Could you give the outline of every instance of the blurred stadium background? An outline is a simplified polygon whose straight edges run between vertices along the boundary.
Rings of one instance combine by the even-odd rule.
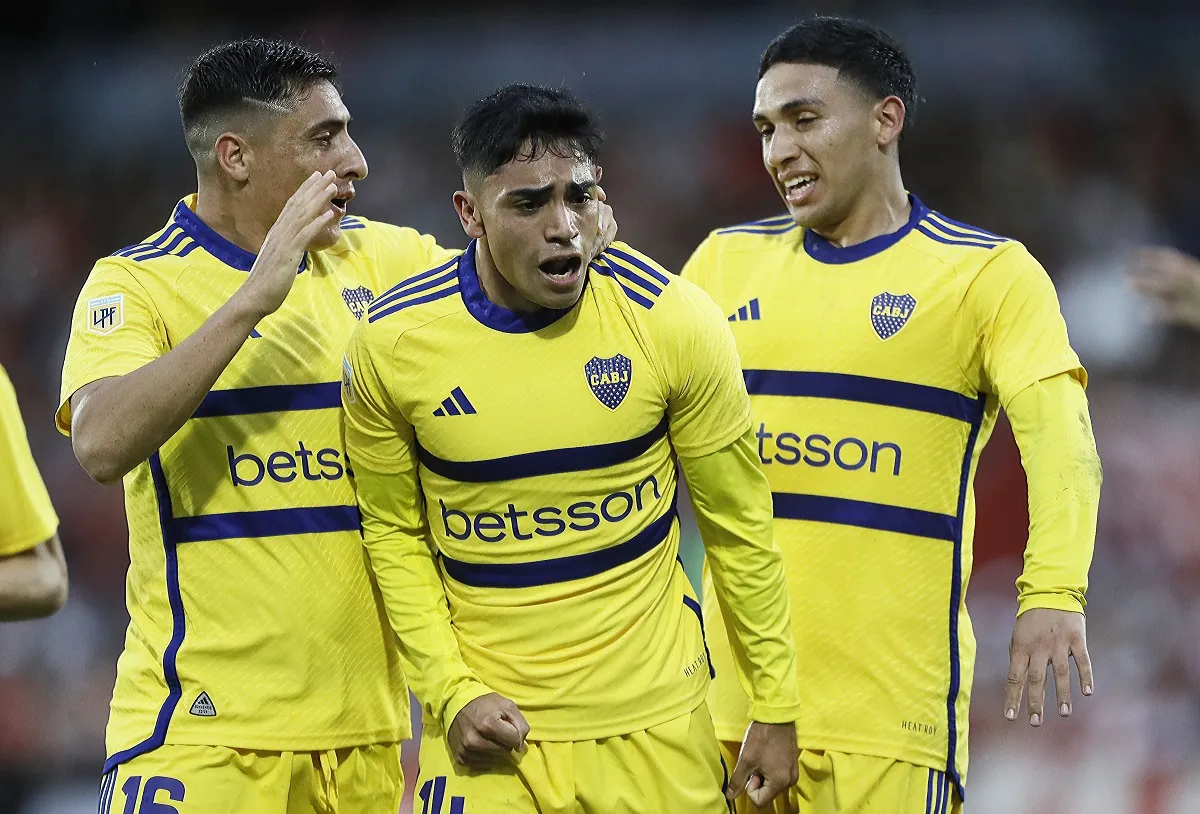
[[[0,153],[8,194],[0,197],[0,360],[16,384],[35,454],[57,506],[72,579],[69,605],[51,620],[0,627],[0,813],[41,814],[94,811],[108,701],[127,617],[122,594],[127,555],[121,491],[90,483],[52,423],[70,307],[93,261],[158,229],[177,199],[194,189],[194,174],[179,131],[174,92],[179,70],[211,43],[246,34],[284,35],[333,54],[342,65],[344,92],[372,172],[352,207],[357,214],[418,227],[452,246],[466,243],[449,203],[458,183],[448,147],[448,129],[461,107],[505,81],[570,85],[600,109],[608,132],[604,184],[624,238],[676,270],[710,229],[779,212],[748,118],[758,56],[772,35],[812,10],[852,14],[882,24],[906,44],[918,70],[924,101],[902,151],[906,182],[924,201],[957,218],[1024,241],[1056,280],[1075,346],[1092,374],[1089,396],[1106,474],[1088,617],[1098,691],[1066,722],[1052,717],[1040,731],[1001,720],[1002,691],[1026,522],[1023,472],[1007,426],[999,427],[979,471],[976,572],[967,597],[979,640],[972,725],[971,813],[1062,812],[1165,814],[1200,809],[1200,338],[1158,326],[1125,280],[1131,251],[1149,242],[1200,251],[1200,6],[1185,2],[899,3],[457,3],[399,11],[385,4],[291,5],[284,17],[243,6],[48,1],[24,6],[29,21],[0,30],[8,71]]]

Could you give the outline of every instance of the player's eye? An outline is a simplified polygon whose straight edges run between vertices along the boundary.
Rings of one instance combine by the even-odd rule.
[[[771,136],[773,132],[773,128],[767,127],[761,127],[758,131],[761,139],[765,139]]]
[[[324,146],[331,146],[333,139],[333,135],[329,133],[321,133],[316,136],[315,139],[318,143]]]
[[[814,115],[807,115],[805,116],[801,116],[796,119],[796,125],[799,127],[803,127],[816,121],[818,117]]]
[[[538,207],[538,202],[528,199],[521,200],[516,203],[516,208],[523,212],[534,212]]]

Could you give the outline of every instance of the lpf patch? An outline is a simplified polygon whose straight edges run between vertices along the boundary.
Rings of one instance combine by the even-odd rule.
[[[911,294],[895,295],[885,292],[873,297],[871,305],[871,324],[877,334],[881,339],[886,340],[897,333],[907,322],[915,309],[917,302]]]
[[[105,336],[123,325],[123,294],[117,294],[94,299],[88,300],[88,330]]]
[[[619,406],[629,391],[632,374],[632,361],[620,353],[612,357],[604,358],[594,357],[584,365],[584,372],[589,388],[602,405],[614,410]]]
[[[344,301],[356,319],[360,320],[370,303],[374,298],[373,292],[364,286],[360,286],[353,289],[347,288],[343,288],[341,294]]]

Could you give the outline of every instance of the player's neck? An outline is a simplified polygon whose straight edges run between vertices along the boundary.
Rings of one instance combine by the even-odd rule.
[[[855,203],[846,217],[828,229],[817,229],[817,233],[834,245],[844,247],[858,244],[879,236],[894,233],[905,225],[911,215],[911,205],[898,170],[893,177],[889,177],[886,183],[870,185]]]
[[[203,183],[198,190],[195,210],[196,216],[220,236],[236,246],[253,254],[258,254],[263,244],[268,226],[264,228],[257,218],[251,217],[226,196],[212,190],[206,191]]]
[[[500,273],[490,252],[486,236],[478,239],[476,246],[475,267],[480,286],[487,299],[492,303],[513,312],[532,312],[541,310],[540,306],[530,301],[520,294]]]

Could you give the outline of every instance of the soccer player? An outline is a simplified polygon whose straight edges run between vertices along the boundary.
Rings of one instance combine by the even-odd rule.
[[[418,794],[429,812],[725,812],[725,795],[747,787],[760,803],[786,790],[795,777],[796,662],[779,554],[772,544],[769,493],[757,463],[749,407],[730,331],[709,297],[620,242],[591,262],[596,233],[599,134],[587,109],[565,91],[512,84],[473,104],[454,131],[454,151],[466,185],[453,199],[470,242],[464,253],[396,286],[371,304],[348,350],[349,380],[345,389],[346,437],[369,556],[424,720]],[[751,705],[746,743],[731,776],[722,762],[704,699],[711,674],[698,603],[677,557],[676,455],[687,480],[710,557],[718,600],[728,620]]]
[[[14,389],[4,369],[0,366],[0,621],[13,621],[48,616],[61,608],[67,598],[68,586],[67,568],[57,533],[58,520],[30,450]]]
[[[766,169],[788,209],[786,215],[717,230],[694,252],[683,275],[709,292],[730,320],[754,409],[756,455],[772,486],[776,534],[789,578],[803,709],[798,724],[801,777],[787,804],[804,812],[948,812],[962,807],[967,769],[967,726],[975,644],[964,601],[972,560],[973,472],[1002,405],[1010,418],[1028,477],[1031,525],[1014,629],[1004,715],[1014,720],[1027,682],[1030,724],[1041,725],[1047,664],[1053,665],[1059,715],[1072,713],[1068,657],[1075,657],[1084,696],[1094,690],[1082,616],[1101,476],[1084,393],[1086,375],[1070,345],[1052,283],[1022,244],[939,214],[905,190],[898,159],[900,138],[916,97],[912,65],[891,36],[857,21],[817,17],[789,29],[771,43],[762,57],[753,113]],[[746,722],[746,700],[723,666],[729,660],[717,606],[708,602],[706,617],[718,674],[710,701],[719,735],[731,753]]]
[[[350,119],[329,60],[289,43],[253,39],[221,45],[200,57],[187,72],[180,93],[181,124],[197,170],[197,192],[177,203],[161,231],[96,263],[77,301],[64,368],[58,423],[87,473],[104,484],[123,479],[130,534],[127,604],[131,618],[112,701],[100,810],[206,812],[396,812],[403,791],[398,743],[410,736],[406,682],[363,554],[348,462],[341,449],[341,354],[369,299],[408,274],[437,263],[443,254],[430,236],[348,215],[346,209],[368,166],[348,131]]]

